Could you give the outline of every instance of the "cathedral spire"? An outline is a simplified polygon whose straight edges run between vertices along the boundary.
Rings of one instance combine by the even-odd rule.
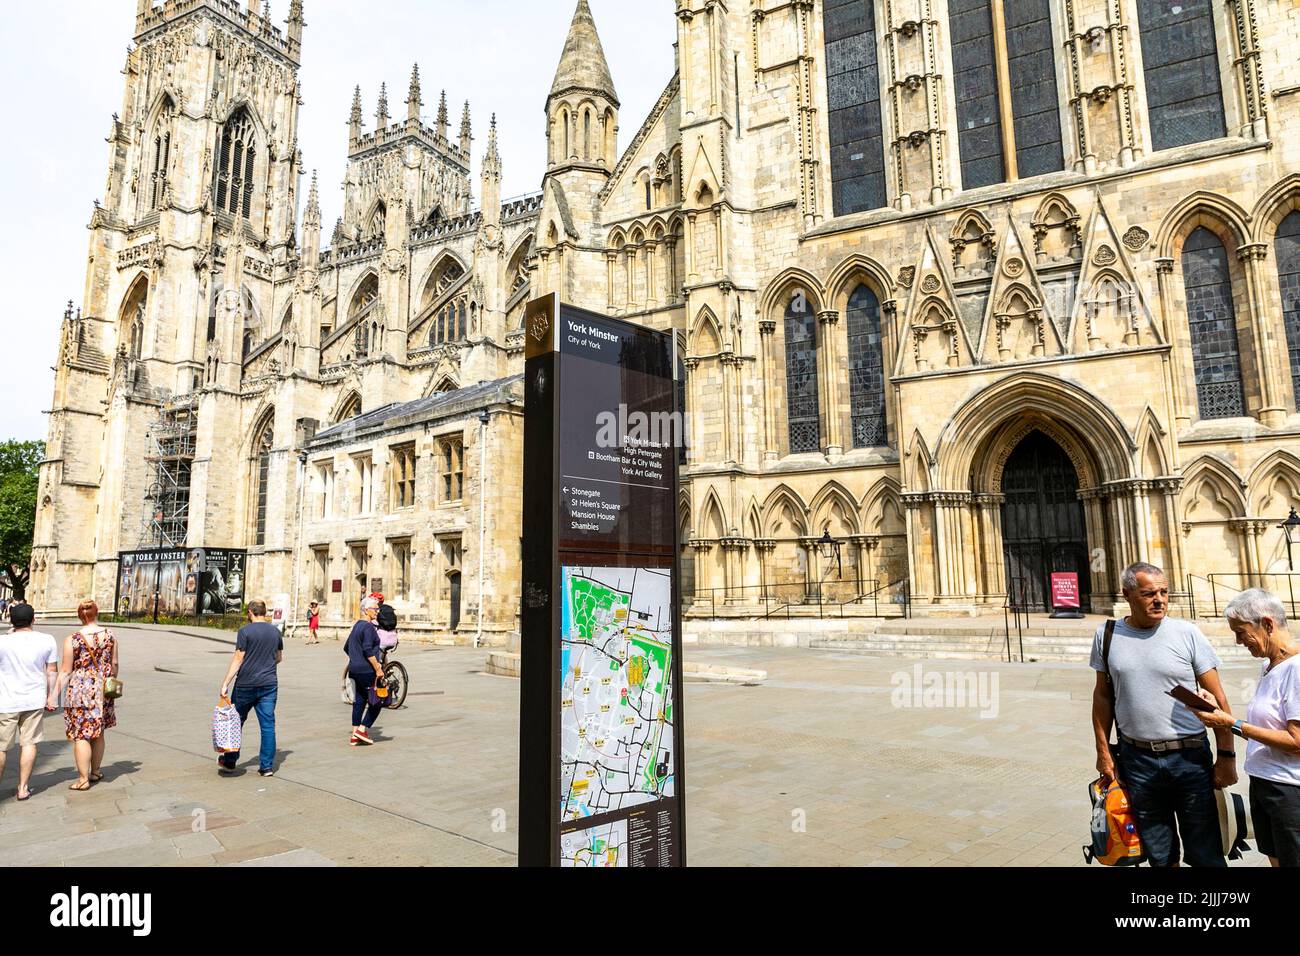
[[[418,121],[420,109],[422,104],[421,97],[418,63],[413,65],[406,103],[408,110],[407,119]]]
[[[448,130],[448,114],[445,90],[441,91],[440,100],[436,121],[437,132],[440,137],[446,138]]]
[[[606,97],[616,108],[619,104],[609,69],[587,0],[579,0],[577,5],[550,92],[550,99],[576,89],[599,93]]]
[[[318,197],[317,171],[313,169],[312,178],[303,217],[304,226],[314,226],[319,230],[321,212]]]
[[[498,150],[495,114],[492,114],[486,147],[481,164],[480,203],[484,224],[499,225],[500,219],[500,200],[501,160]]]
[[[377,129],[382,129],[388,126],[389,118],[386,88],[386,84],[381,82],[381,90],[380,90],[376,113]]]
[[[349,119],[350,138],[355,140],[359,138],[361,134],[362,120],[362,113],[361,92],[358,84],[355,89]]]
[[[468,153],[472,139],[470,109],[469,102],[467,99],[464,104],[461,122],[459,140],[460,147],[462,151]]]

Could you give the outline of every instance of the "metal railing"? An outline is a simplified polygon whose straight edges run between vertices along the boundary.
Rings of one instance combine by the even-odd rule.
[[[1253,574],[1241,572],[1211,572],[1205,575],[1187,574],[1187,586],[1191,617],[1197,617],[1198,599],[1195,585],[1198,580],[1204,582],[1200,595],[1199,606],[1203,612],[1207,605],[1205,600],[1208,589],[1209,617],[1219,617],[1233,597],[1249,588],[1258,587],[1271,592],[1283,602],[1291,616],[1296,616],[1300,591],[1300,572],[1264,572]]]
[[[816,608],[817,618],[858,616],[871,617],[910,617],[910,590],[906,579],[883,583],[878,579],[868,579],[864,582],[848,581],[770,583],[697,589],[694,598],[686,609],[694,616],[729,616],[724,612],[728,609],[740,614],[751,608],[765,618],[780,616],[789,619],[800,608]],[[855,616],[848,610],[855,607],[869,608],[870,612]]]
[[[1028,579],[1024,577],[1013,576],[1008,579],[1008,587],[1003,605],[1005,645],[1008,663],[1013,661],[1011,643],[1011,620],[1014,619],[1021,663],[1024,659],[1023,638],[1025,628],[1029,626]]]

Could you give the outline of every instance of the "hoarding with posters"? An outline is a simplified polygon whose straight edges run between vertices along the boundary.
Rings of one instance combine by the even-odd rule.
[[[161,616],[192,616],[198,614],[236,613],[242,608],[246,552],[242,550],[193,548],[189,549],[162,548],[119,552],[117,582],[114,608],[118,614],[129,617],[153,614],[155,588],[159,595],[157,613]]]

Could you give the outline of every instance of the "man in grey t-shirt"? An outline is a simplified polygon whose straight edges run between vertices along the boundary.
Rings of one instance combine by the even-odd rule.
[[[1098,672],[1093,696],[1092,721],[1098,757],[1096,766],[1104,785],[1117,778],[1125,788],[1145,850],[1153,866],[1178,866],[1181,836],[1189,866],[1224,866],[1214,790],[1236,783],[1235,751],[1230,732],[1216,732],[1218,754],[1212,758],[1203,726],[1187,707],[1167,695],[1179,683],[1194,693],[1199,685],[1215,697],[1221,709],[1228,709],[1218,672],[1221,661],[1200,630],[1191,622],[1168,618],[1168,586],[1162,569],[1148,563],[1135,563],[1122,574],[1123,593],[1130,606],[1129,616],[1115,622],[1108,655],[1105,650],[1105,623],[1095,633],[1090,664]],[[1112,722],[1119,738],[1117,755],[1109,741]]]

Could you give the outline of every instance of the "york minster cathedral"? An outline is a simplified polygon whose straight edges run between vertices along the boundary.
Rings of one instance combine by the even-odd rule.
[[[46,456],[41,467],[30,601],[52,614],[94,595],[105,608],[121,601],[119,554],[153,548],[244,552],[243,595],[285,595],[294,620],[316,599],[326,628],[348,626],[362,594],[382,589],[409,631],[433,640],[501,644],[519,627],[524,306],[539,294],[678,334],[690,439],[679,500],[683,600],[688,614],[749,616],[819,604],[905,603],[912,615],[961,616],[1001,608],[1009,596],[1045,610],[1051,571],[1076,571],[1086,609],[1110,611],[1125,564],[1142,558],[1166,567],[1176,606],[1257,583],[1286,591],[1290,510],[1300,502],[1300,148],[1284,131],[1300,121],[1300,5],[1290,0],[667,0],[637,6],[638,15],[676,18],[673,69],[647,116],[619,117],[619,64],[607,62],[587,0],[579,0],[550,85],[520,88],[545,113],[547,158],[534,194],[503,202],[495,125],[427,92],[415,68],[406,91],[350,104],[343,217],[322,224],[315,178],[298,148],[303,0],[273,24],[266,6],[234,0],[139,0],[120,109],[108,129],[108,185],[91,213],[85,297],[64,314]]]

